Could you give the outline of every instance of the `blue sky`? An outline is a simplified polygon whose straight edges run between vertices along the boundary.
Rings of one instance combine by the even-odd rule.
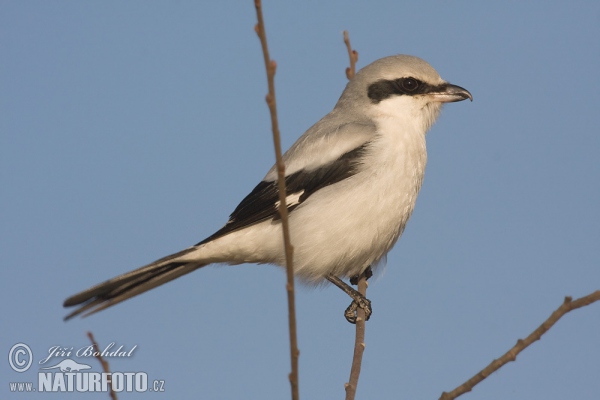
[[[287,312],[284,271],[272,266],[209,267],[89,318],[64,323],[62,301],[71,294],[197,242],[220,228],[236,205],[264,175],[274,161],[268,113],[264,100],[266,85],[252,2],[128,1],[0,1],[0,188],[0,308],[0,351],[5,355],[16,342],[28,343],[34,354],[34,368],[20,375],[0,361],[1,398],[23,399],[31,396],[8,392],[8,381],[37,381],[38,363],[55,345],[77,348],[89,345],[85,332],[92,331],[100,343],[137,347],[132,358],[109,360],[113,371],[145,371],[151,379],[164,379],[166,393],[121,394],[120,398],[282,399],[289,398]],[[347,56],[341,33],[347,29],[360,56],[358,67],[391,54],[412,54],[428,60],[444,78],[471,91],[475,101],[447,105],[428,137],[429,164],[417,206],[401,240],[388,255],[387,268],[370,283],[369,295],[375,311],[367,326],[365,358],[357,398],[432,399],[460,384],[537,327],[568,295],[580,297],[600,288],[600,134],[598,107],[600,59],[600,4],[596,2],[339,2],[264,2],[271,54],[279,65],[276,83],[284,148],[332,108],[346,83]],[[567,314],[546,336],[463,398],[492,399],[595,399],[600,391],[598,333],[600,329],[600,304]],[[297,298],[300,357],[300,394],[305,399],[342,398],[350,367],[355,329],[342,318],[349,299],[335,288],[299,288]],[[36,394],[40,397],[75,398],[76,394]],[[107,398],[106,394],[86,394],[84,398]]]

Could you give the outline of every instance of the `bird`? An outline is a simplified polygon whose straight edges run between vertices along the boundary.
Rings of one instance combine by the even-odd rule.
[[[294,276],[309,284],[334,283],[354,299],[344,314],[349,322],[356,322],[355,309],[364,308],[368,318],[372,314],[371,302],[342,280],[349,278],[353,284],[360,274],[371,275],[371,271],[380,265],[402,234],[412,213],[423,181],[427,159],[426,134],[437,119],[444,104],[474,98],[467,89],[444,81],[435,69],[421,58],[401,54],[381,58],[362,68],[347,84],[333,110],[313,125],[284,153],[286,196],[291,241],[294,248],[293,259]],[[63,307],[78,307],[64,319],[92,314],[211,264],[237,264],[248,263],[286,265],[279,204],[277,169],[274,165],[259,183],[237,206],[223,227],[197,244],[94,286],[66,299]]]

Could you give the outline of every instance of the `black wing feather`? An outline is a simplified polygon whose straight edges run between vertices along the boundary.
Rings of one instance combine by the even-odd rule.
[[[360,163],[369,143],[369,141],[361,146],[344,154],[337,159],[317,169],[311,170],[301,170],[286,176],[286,191],[288,195],[303,192],[297,203],[288,206],[288,211],[291,212],[314,193],[323,188],[349,178],[358,172],[357,167]],[[261,181],[240,203],[231,215],[227,224],[218,231],[198,244],[203,244],[232,232],[269,219],[275,220],[280,218],[276,205],[279,200],[277,181]]]

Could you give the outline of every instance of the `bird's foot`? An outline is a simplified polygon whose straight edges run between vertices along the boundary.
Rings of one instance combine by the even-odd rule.
[[[357,314],[358,308],[363,309],[365,313],[365,320],[369,320],[372,313],[371,301],[366,298],[357,292],[360,297],[357,296],[348,307],[345,311],[344,315],[347,321],[353,324],[356,324],[358,313]]]
[[[372,313],[371,301],[369,300],[362,294],[344,282],[337,276],[330,274],[325,277],[325,278],[348,294],[353,300],[349,307],[345,310],[344,315],[348,322],[355,324],[358,317],[358,308],[363,309],[365,313],[365,320],[369,320]],[[372,276],[372,272],[369,266],[361,275],[351,278],[351,283],[356,285],[361,276],[365,276],[367,280]]]

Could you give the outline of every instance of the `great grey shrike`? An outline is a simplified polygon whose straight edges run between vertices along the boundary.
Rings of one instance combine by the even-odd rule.
[[[414,56],[398,55],[380,59],[361,69],[347,85],[333,110],[304,133],[284,155],[291,241],[294,247],[294,275],[308,283],[332,282],[352,296],[354,307],[345,317],[354,323],[353,310],[362,306],[370,316],[370,302],[344,282],[341,278],[352,278],[377,265],[393,246],[401,235],[412,212],[423,180],[427,158],[425,135],[439,115],[443,104],[473,98],[467,89],[445,82],[428,63]],[[68,298],[64,303],[64,307],[79,306],[66,319],[82,313],[92,314],[210,264],[268,263],[285,266],[285,256],[278,207],[277,171],[274,165],[259,184],[241,202],[233,212],[224,227],[195,245],[97,285]]]

